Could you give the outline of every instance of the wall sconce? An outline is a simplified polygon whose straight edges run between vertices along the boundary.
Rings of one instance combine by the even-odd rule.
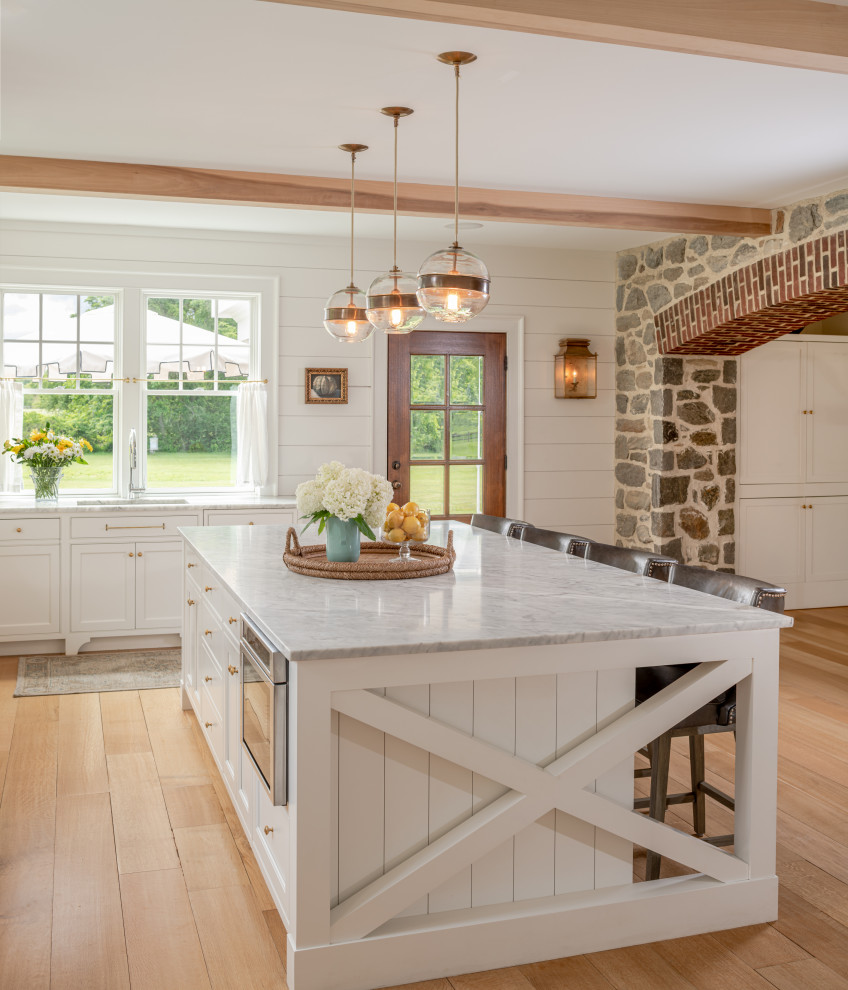
[[[555,398],[595,398],[597,394],[597,355],[588,350],[589,340],[584,338],[564,338],[559,341],[560,350],[555,357]]]

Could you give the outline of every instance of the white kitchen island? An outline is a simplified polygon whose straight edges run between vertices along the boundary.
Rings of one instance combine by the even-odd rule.
[[[453,523],[457,562],[452,574],[418,580],[373,583],[321,580],[290,573],[282,562],[285,527],[185,528],[184,704],[194,706],[288,931],[287,981],[291,990],[361,990],[763,922],[777,918],[775,839],[779,628],[790,619]],[[733,684],[738,684],[735,849],[730,853],[632,811],[634,752]],[[238,615],[243,612],[288,659],[288,806],[274,808],[241,744]],[[700,661],[700,665],[650,701],[634,709],[634,671],[637,666]],[[632,880],[632,844],[648,847],[696,871],[691,875],[638,884]],[[444,544],[448,524],[436,523],[431,541]]]

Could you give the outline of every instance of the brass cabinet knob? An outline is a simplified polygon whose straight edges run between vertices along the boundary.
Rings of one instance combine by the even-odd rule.
[[[213,631],[209,629],[206,629],[204,633],[204,635],[212,635],[212,633]]]
[[[214,726],[214,723],[206,721],[204,724],[207,729]]]
[[[238,619],[236,618],[230,617],[229,616],[228,621],[229,624],[233,624],[237,623]]]
[[[231,675],[235,675],[239,672],[239,668],[232,665],[228,665],[228,670]]]
[[[253,527],[254,523],[253,521],[249,521],[248,525]]]
[[[198,565],[192,563],[188,563],[187,566],[189,569]]]
[[[807,415],[808,413],[808,411],[806,409],[802,411],[804,415]]]
[[[131,558],[135,555],[131,552],[129,552],[128,555]]]
[[[207,683],[212,681],[213,679],[213,677],[208,675],[204,677],[204,681],[207,682]]]
[[[215,589],[209,586],[205,586],[205,592],[207,592],[207,593]]]
[[[140,559],[143,555],[142,552],[138,552],[137,555]]]
[[[264,834],[267,835],[272,834],[274,830],[273,827],[268,826],[264,826]]]
[[[814,414],[814,410],[810,409],[812,410],[809,410],[809,414],[812,415]]]
[[[187,603],[189,606],[193,606],[195,604],[194,600],[190,599],[187,599]]]
[[[19,527],[15,529],[17,533],[21,533],[23,528]]]

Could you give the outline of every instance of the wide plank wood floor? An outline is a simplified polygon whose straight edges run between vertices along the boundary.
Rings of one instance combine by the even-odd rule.
[[[192,715],[181,711],[177,689],[23,699],[12,698],[18,658],[0,658],[0,985],[6,990],[239,990],[250,987],[285,990],[285,932]],[[409,985],[404,990],[709,990],[723,985],[748,990],[848,990],[848,607],[795,612],[796,627],[782,632],[779,773],[778,868],[781,892],[779,921],[765,925]],[[732,735],[708,738],[708,777],[724,790],[732,790],[734,768]],[[732,831],[731,814],[708,800],[708,832]],[[689,766],[682,745],[672,758],[672,787],[683,790]],[[673,806],[668,821],[687,829],[688,805]],[[637,878],[645,863],[638,852],[633,866]],[[663,863],[664,875],[677,871],[676,863]]]

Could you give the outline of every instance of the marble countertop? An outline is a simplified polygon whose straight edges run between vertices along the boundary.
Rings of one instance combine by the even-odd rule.
[[[123,499],[112,504],[94,504],[99,497],[96,493],[61,498],[57,506],[37,506],[31,493],[20,496],[0,496],[0,514],[7,517],[62,514],[132,512],[170,512],[178,514],[182,511],[209,509],[223,510],[228,509],[271,508],[295,508],[295,496],[270,496],[240,495],[236,493],[220,495],[210,494],[163,494],[159,497],[153,493],[141,499],[131,500]],[[110,496],[103,494],[102,499],[111,501]]]
[[[457,558],[453,572],[430,578],[399,581],[349,582],[307,577],[289,571],[282,560],[286,526],[183,528],[183,536],[289,659],[302,660],[417,653],[757,630],[792,625],[790,617],[746,606],[457,523],[433,522],[430,543],[445,545],[449,526],[453,531]],[[309,530],[301,539],[303,546],[321,541]]]

